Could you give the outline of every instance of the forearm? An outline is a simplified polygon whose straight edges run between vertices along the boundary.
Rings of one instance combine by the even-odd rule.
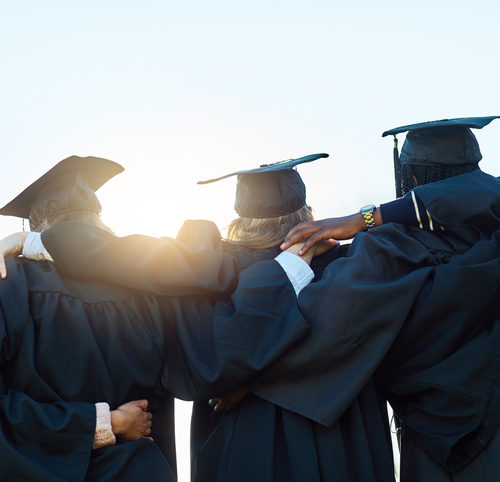
[[[341,239],[350,239],[354,237],[357,233],[369,230],[365,220],[363,216],[360,212],[358,212],[351,215],[341,218],[337,218],[339,222],[345,224],[345,232]],[[373,218],[375,226],[383,225],[383,220],[381,212],[380,207],[376,207],[373,213]]]
[[[178,295],[202,293],[222,293],[230,291],[234,286],[236,275],[234,260],[223,252],[220,235],[213,222],[188,223],[181,232],[178,240],[137,235],[117,237],[103,230],[80,223],[63,223],[55,226],[43,233],[42,238],[43,243],[54,259],[56,266],[62,271],[83,279],[102,279],[130,287],[144,290],[163,295]],[[194,223],[196,228],[189,228]]]

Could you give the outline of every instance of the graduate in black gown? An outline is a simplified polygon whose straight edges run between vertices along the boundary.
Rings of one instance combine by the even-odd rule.
[[[394,479],[391,445],[385,404],[376,393],[369,379],[350,398],[338,420],[326,427],[312,419],[296,413],[253,393],[249,394],[237,409],[222,414],[213,412],[205,401],[195,404],[192,428],[192,457],[193,479],[201,481],[229,480],[234,481],[256,480],[269,481],[278,480],[389,481]],[[253,172],[239,172],[236,205],[241,218],[230,230],[239,241],[225,244],[225,252],[234,256],[237,266],[242,269],[248,266],[267,272],[270,268],[267,262],[255,263],[275,256],[285,232],[301,218],[288,216],[300,209],[306,212],[304,186],[296,171],[283,164]],[[61,224],[43,234],[44,243],[54,257],[56,264],[78,276],[103,278],[140,287],[159,291],[163,285],[162,278],[168,268],[161,255],[161,241],[147,238],[117,238],[96,230],[81,226]],[[198,345],[193,345],[192,353],[207,345],[207,336],[198,328],[184,322],[175,331],[184,337],[187,329],[193,341],[193,333],[200,337]],[[342,252],[343,248],[338,247],[313,262],[314,272],[320,277],[322,269]],[[269,246],[262,250],[262,232],[269,236],[271,221],[283,231],[274,231]],[[273,382],[277,391],[290,374],[287,370],[275,374]],[[195,385],[185,388],[184,398],[202,398]],[[180,372],[168,376],[171,385],[189,379]],[[259,217],[264,218],[262,225],[267,229],[257,232],[253,221]],[[153,264],[159,268],[153,273],[144,271],[144,262]],[[287,303],[295,304],[293,297],[282,296]],[[212,395],[222,394],[214,385]],[[74,256],[76,251],[82,253],[83,258]],[[242,333],[242,340],[251,334]],[[190,353],[185,353],[188,365]],[[251,228],[245,227],[245,218]],[[176,394],[182,391],[177,385]],[[243,344],[234,349],[243,349]],[[254,392],[254,385],[248,387]]]
[[[283,281],[294,294],[292,286],[276,262],[272,261],[265,284],[248,271],[231,297],[217,302],[234,280],[234,261],[222,252],[215,225],[200,222],[197,229],[196,246],[191,245],[189,225],[181,235],[184,241],[162,240],[164,262],[175,267],[175,272],[162,274],[164,290],[170,284],[179,292],[179,282],[186,281],[204,295],[182,299],[171,297],[161,299],[104,281],[84,282],[62,275],[50,261],[37,262],[19,258],[7,260],[9,277],[0,282],[0,458],[0,480],[163,480],[176,480],[173,430],[173,402],[171,386],[181,392],[194,385],[199,396],[209,397],[208,386],[228,391],[239,380],[253,379],[259,370],[307,332],[307,324],[294,306],[284,310],[275,301],[274,290],[281,291]],[[52,214],[63,215],[95,217],[100,207],[94,192],[105,180],[98,175],[90,179],[81,164],[98,159],[73,157],[59,164],[1,210],[5,214],[27,217],[26,208],[34,216],[53,222]],[[153,433],[154,439],[118,440],[116,444],[93,450],[96,427],[96,402],[107,402],[112,409],[125,402],[141,398],[162,401],[162,433]],[[175,332],[185,316],[207,336],[204,352],[191,352],[189,342],[196,344],[198,335],[190,336],[188,323],[184,332]],[[252,292],[260,289],[268,296],[267,309],[256,310],[252,303]],[[243,337],[246,329],[259,331],[260,338]],[[243,347],[241,351],[219,349],[231,345]],[[188,351],[190,359],[186,361],[183,352]],[[111,232],[95,228],[111,236]]]
[[[370,432],[376,433],[372,423],[380,418],[372,413],[380,399],[373,389],[370,379],[408,312],[438,264],[434,257],[441,249],[430,255],[427,248],[413,239],[416,235],[413,229],[390,225],[358,237],[350,248],[348,260],[337,260],[329,265],[324,277],[301,294],[300,305],[312,319],[313,336],[304,343],[304,350],[296,350],[265,372],[252,389],[259,399],[274,402],[274,409],[290,414],[289,420],[299,419],[301,428],[308,427],[302,422],[307,418],[317,423],[308,422],[310,430],[288,430],[292,437],[283,437],[281,418],[266,431],[263,423],[258,441],[250,435],[248,440],[230,438],[227,445],[217,449],[229,455],[229,463],[222,467],[221,474],[253,474],[264,471],[272,477],[289,476],[326,478],[331,473],[334,480],[384,480],[388,471],[375,472],[372,465],[383,463],[385,450],[380,440],[387,440],[387,430],[381,430],[385,435],[370,446],[361,440]],[[80,263],[67,247],[58,247],[67,267],[72,264],[82,273],[93,276],[101,276],[99,264],[88,264],[90,258],[104,254],[111,256],[116,252],[117,240],[95,234],[88,246],[91,257]],[[448,220],[440,214],[444,204],[436,202],[453,194],[456,184],[435,184],[431,189],[420,188],[419,193],[431,207],[432,214],[445,225]],[[475,187],[483,193],[482,205],[473,206],[477,213],[488,212],[495,201],[495,190],[487,182]],[[302,465],[288,455],[300,445],[302,451],[308,439],[311,447],[304,459],[316,466]],[[235,431],[226,423],[230,435],[255,431],[256,416],[252,416],[250,399],[243,404],[249,408],[247,423],[248,430]],[[469,262],[474,269],[488,271],[475,257],[465,259],[456,257],[458,267]],[[327,450],[317,450],[315,429],[320,434],[334,435],[322,445]],[[269,434],[278,432],[277,440],[286,440],[287,445],[270,442]],[[80,231],[71,245],[74,249],[86,234]],[[406,311],[386,301],[395,300],[402,306],[409,305]],[[331,439],[341,449],[332,456]],[[58,228],[66,235],[70,235],[69,227],[62,225]],[[282,298],[294,303],[290,294],[282,293]],[[361,396],[368,384],[370,389],[367,399]],[[44,242],[50,243],[50,231],[44,235]],[[157,246],[151,241],[149,257]],[[276,458],[288,462],[281,466],[276,463]],[[363,407],[362,399],[368,400],[368,409]],[[243,426],[236,417],[236,430]],[[233,450],[237,445],[249,451]],[[133,268],[141,270],[139,261]],[[126,274],[126,267],[120,267],[121,272]],[[296,435],[310,433],[310,437]],[[417,236],[428,236],[420,231]],[[149,282],[154,288],[159,284]]]
[[[386,407],[376,394],[371,383],[367,383],[358,395],[353,397],[350,405],[338,422],[331,427],[324,427],[312,420],[290,411],[259,396],[249,386],[250,392],[234,409],[220,413],[212,411],[206,403],[194,402],[191,432],[192,480],[197,482],[212,481],[312,481],[389,481],[394,479],[392,453]],[[290,179],[298,176],[297,172],[285,170],[286,162],[277,173],[269,173],[265,168],[251,173],[239,172],[235,208],[240,217],[229,225],[226,250],[234,254],[241,269],[260,259],[275,255],[289,226],[297,223],[296,211],[284,217],[281,204],[274,201],[284,196],[297,199],[296,207],[307,208],[304,195],[297,197],[298,190]],[[311,266],[316,280],[320,279],[325,266],[346,252],[344,247],[338,245],[327,253],[312,260]],[[275,373],[274,381],[278,391],[282,379],[288,377],[288,373]],[[302,344],[293,350],[302,352]],[[271,253],[258,247],[269,247]],[[269,200],[269,205],[264,204],[264,200]]]
[[[411,191],[408,197],[416,204],[421,202],[426,206],[418,220],[426,229],[406,228],[400,225],[385,225],[356,236],[346,258],[330,264],[320,282],[303,290],[299,299],[300,307],[312,324],[312,334],[303,344],[314,344],[317,358],[299,379],[295,374],[307,359],[295,350],[272,367],[282,373],[287,368],[295,375],[276,392],[273,386],[257,388],[257,393],[325,424],[332,423],[344,409],[335,403],[316,405],[314,400],[333,399],[339,387],[343,387],[347,403],[350,391],[374,375],[378,391],[389,400],[397,416],[401,442],[401,481],[496,481],[500,472],[499,399],[500,315],[500,180],[480,171],[477,164],[481,157],[478,144],[470,129],[486,126],[494,117],[447,120],[402,127],[384,134],[395,134],[409,130],[400,158],[395,147],[396,180],[398,192],[403,195],[417,182],[420,186]],[[307,233],[315,235],[313,241],[353,230],[353,217],[297,227],[289,240],[301,239]],[[335,327],[314,333],[322,323]],[[318,371],[320,359],[326,368]]]
[[[78,392],[82,397],[65,397],[65,393],[76,391],[77,375],[72,379],[74,367],[65,355],[67,349],[59,351],[58,346],[65,338],[68,343],[72,339],[62,330],[53,337],[53,350],[40,339],[49,336],[55,324],[66,321],[69,330],[75,329],[73,345],[83,344],[85,352],[71,347],[75,354],[91,353],[93,344],[88,342],[85,317],[94,318],[79,312],[74,298],[81,289],[74,283],[75,292],[46,268],[41,270],[36,262],[16,265],[14,277],[17,281],[2,282],[1,346],[2,370],[0,374],[0,402],[2,418],[0,480],[82,480],[86,473],[90,479],[96,463],[89,471],[89,459],[103,452],[91,450],[115,443],[117,434],[124,440],[129,437],[117,430],[116,409],[110,413],[104,392],[99,400],[99,390],[95,385],[96,376],[87,379],[87,387],[80,387]],[[30,219],[30,228],[39,232],[58,220],[77,219],[107,229],[100,220],[100,205],[95,192],[102,184],[124,169],[118,164],[102,158],[72,156],[57,164],[0,211],[1,213]],[[137,449],[132,444],[119,452],[123,456],[114,458],[113,467],[118,468],[120,457],[123,462],[130,456],[130,471],[134,470],[134,452],[146,454],[149,450]],[[170,469],[162,458],[159,467],[160,473]],[[59,389],[50,380],[59,380],[65,388]],[[70,294],[74,306],[70,308],[65,294]],[[76,359],[77,364],[86,362],[83,356]],[[150,434],[149,428],[135,438]],[[147,408],[145,399],[139,412]],[[46,369],[50,378],[43,374]],[[39,373],[35,376],[34,366]],[[49,302],[50,292],[53,299]]]

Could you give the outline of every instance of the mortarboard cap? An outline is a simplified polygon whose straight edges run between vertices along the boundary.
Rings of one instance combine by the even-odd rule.
[[[382,137],[408,132],[399,159],[401,163],[432,163],[452,165],[465,164],[477,164],[482,157],[476,138],[470,129],[472,128],[481,129],[499,116],[491,116],[487,117],[478,117],[446,119],[403,126],[383,132]]]
[[[382,134],[382,138],[388,135],[393,135],[409,131],[426,129],[440,127],[447,127],[454,126],[480,129],[488,125],[493,120],[500,117],[500,116],[488,116],[486,117],[472,117],[466,118],[444,119],[435,121],[425,122],[409,125],[399,127],[386,131]]]
[[[482,128],[500,116],[491,116],[487,117],[477,117],[446,119],[403,126],[386,131],[381,136],[394,135],[394,141],[393,156],[397,198],[409,190],[408,175],[402,173],[418,165],[433,168],[436,174],[435,165],[440,165],[447,169],[459,168],[463,172],[470,168],[474,169],[482,157],[477,140],[470,128]],[[396,134],[408,132],[400,155],[399,156]]]
[[[106,159],[91,156],[87,157],[71,156],[61,161],[34,182],[0,210],[1,215],[14,216],[29,219],[31,210],[44,205],[48,210],[61,211],[71,211],[81,209],[89,209],[100,213],[100,205],[94,193],[106,182],[124,169],[120,164]]]
[[[325,158],[330,155],[323,153],[319,153],[269,164],[264,164],[257,168],[237,171],[217,178],[197,182],[200,184],[205,184],[218,181],[233,176],[237,175],[237,183],[236,196],[234,208],[240,217],[263,218],[283,216],[302,208],[306,202],[306,191],[305,186],[300,176],[294,167],[300,164],[314,161],[320,158]]]

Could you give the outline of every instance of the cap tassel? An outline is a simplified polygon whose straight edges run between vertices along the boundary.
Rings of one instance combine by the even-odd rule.
[[[398,141],[396,135],[394,135],[394,145],[393,152],[394,166],[395,180],[396,196],[397,198],[402,197],[401,174],[401,166],[399,157],[398,146]]]

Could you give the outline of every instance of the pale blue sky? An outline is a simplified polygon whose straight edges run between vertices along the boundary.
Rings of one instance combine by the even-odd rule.
[[[211,218],[223,228],[233,216],[234,178],[210,186],[197,186],[194,182],[238,169],[317,152],[329,152],[331,157],[298,168],[308,187],[308,198],[320,218],[349,213],[368,203],[379,203],[393,198],[392,140],[380,138],[382,131],[399,125],[441,118],[500,114],[500,38],[498,31],[500,8],[498,1],[341,2],[333,1],[136,1],[0,0],[1,109],[0,114],[2,173],[0,199],[1,206],[58,161],[72,154],[103,156],[124,164],[126,171],[100,190],[104,220],[120,234],[135,232],[174,235],[184,218]],[[500,120],[477,133],[484,158],[482,169],[500,175]],[[0,217],[0,236],[20,229],[20,221]]]
[[[234,170],[315,152],[330,152],[331,158],[300,168],[309,188],[309,200],[320,217],[354,210],[364,203],[385,201],[393,196],[390,140],[379,137],[382,131],[402,124],[449,117],[498,114],[500,110],[499,84],[500,70],[497,2],[420,2],[405,6],[403,2],[267,1],[242,2],[96,1],[0,2],[0,44],[2,61],[0,126],[2,133],[2,204],[54,164],[70,154],[102,156],[122,163],[127,170],[100,191],[105,220],[121,234],[134,231],[174,235],[184,217],[214,218],[223,227],[233,216],[234,179],[203,187],[194,185],[197,180]],[[494,171],[500,157],[499,125],[493,124],[478,134],[485,158],[483,169]],[[15,229],[20,224],[6,218],[0,221],[0,231]]]

